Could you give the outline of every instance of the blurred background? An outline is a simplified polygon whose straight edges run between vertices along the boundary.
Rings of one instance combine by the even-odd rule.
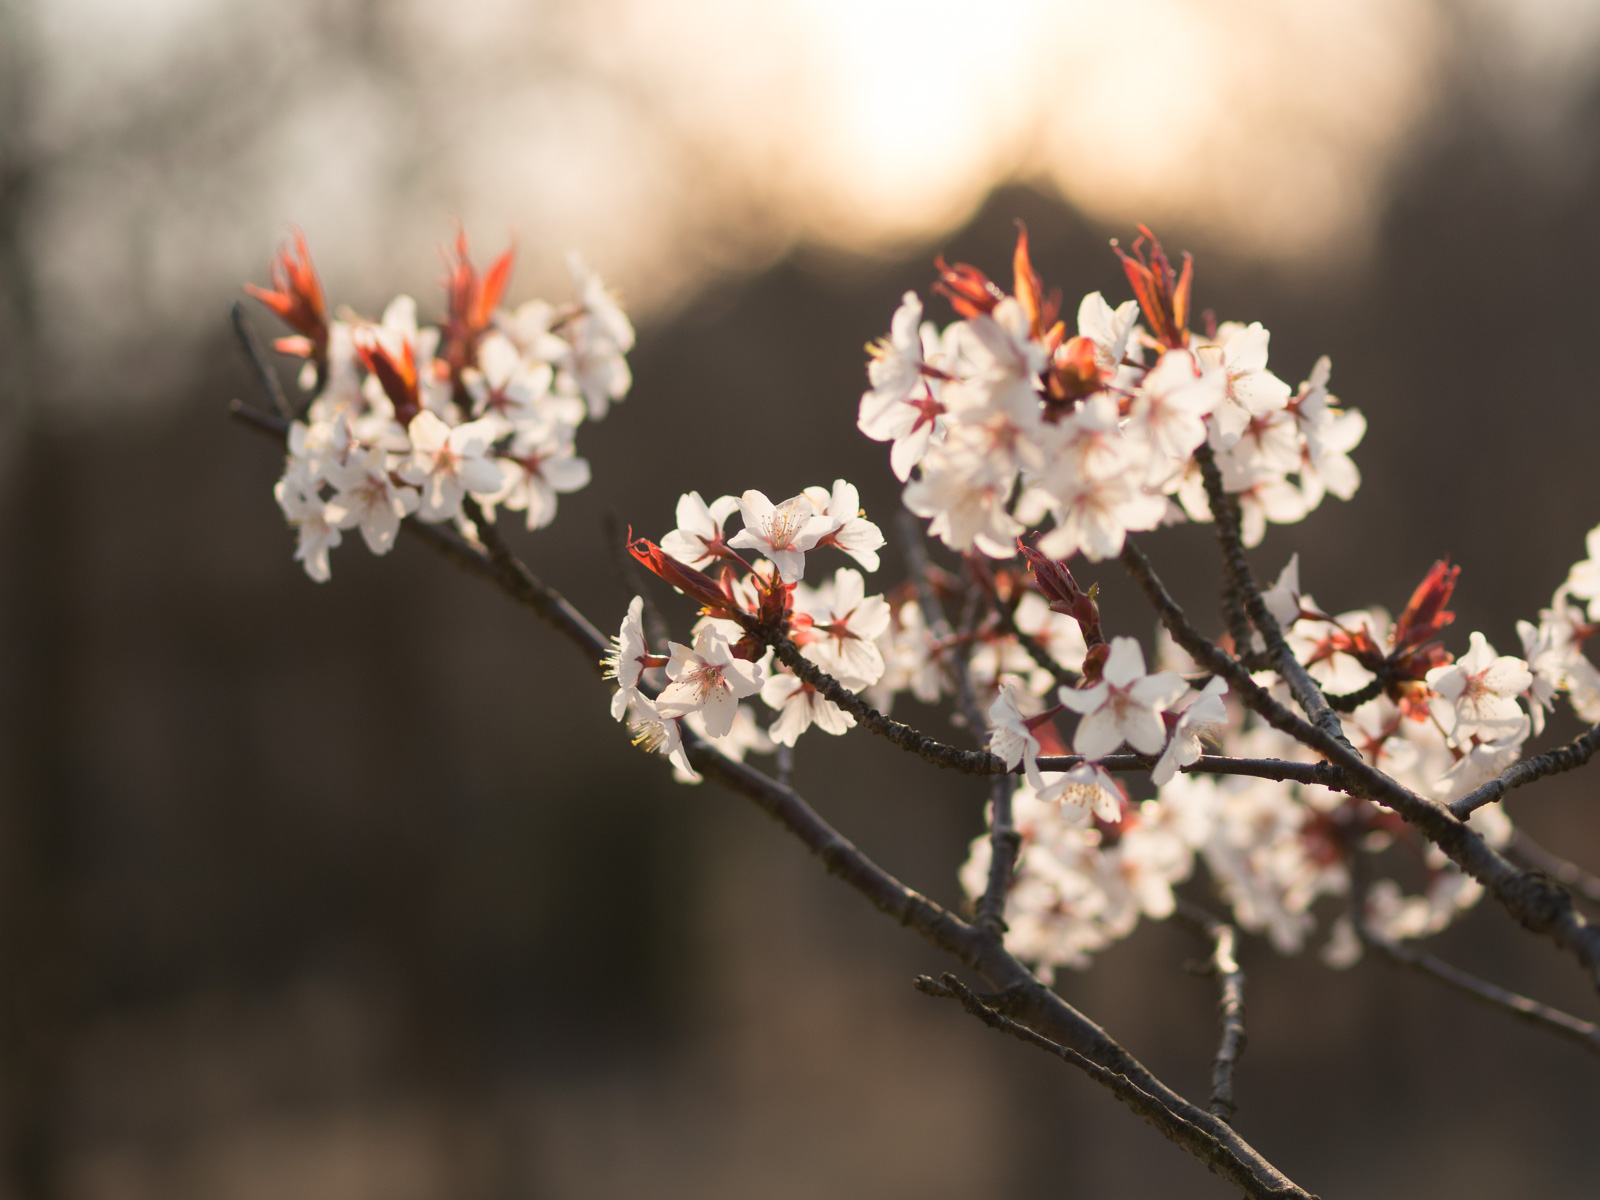
[[[481,258],[519,238],[512,299],[567,296],[561,254],[575,246],[622,292],[641,330],[632,396],[578,441],[596,481],[518,549],[606,629],[627,604],[607,516],[659,537],[680,490],[793,492],[844,475],[887,530],[898,500],[885,449],[853,431],[865,356],[905,287],[927,288],[938,251],[1007,277],[1015,218],[1027,220],[1041,273],[1068,294],[1127,295],[1107,240],[1143,221],[1197,256],[1196,306],[1270,327],[1274,368],[1293,383],[1329,352],[1336,393],[1368,416],[1361,492],[1271,536],[1255,559],[1271,575],[1299,548],[1305,585],[1332,611],[1375,602],[1397,609],[1437,556],[1462,563],[1457,650],[1475,628],[1509,652],[1600,521],[1595,327],[1600,320],[1600,8],[1579,0],[1157,0],[997,3],[419,0],[0,0],[0,1196],[30,1200],[726,1197],[1223,1196],[1231,1193],[1077,1074],[912,991],[911,976],[947,963],[858,901],[752,807],[711,787],[685,788],[622,744],[587,665],[508,601],[406,541],[383,560],[347,543],[327,587],[305,579],[270,494],[281,450],[225,417],[253,385],[227,330],[227,308],[295,223],[305,229],[331,298],[371,314],[400,289],[438,316],[439,248],[462,220]],[[1239,1129],[1299,1182],[1330,1197],[1593,1196],[1597,1065],[1563,1043],[1375,962],[1341,975],[1252,941]],[[888,868],[944,903],[981,817],[982,788],[914,763],[879,741],[811,735],[798,748],[799,789]],[[1178,929],[1149,926],[1058,987],[1183,1092],[1203,1096],[1215,1037],[1213,984],[1182,969],[1202,951]],[[1595,1001],[1572,966],[1486,904],[1437,941],[1450,960],[1590,1017]],[[1595,775],[1578,773],[1516,795],[1513,818],[1561,853],[1600,867]],[[1218,577],[1208,536],[1171,530],[1150,539],[1164,572],[1211,625]],[[1148,610],[1106,569],[1107,623],[1147,635]]]

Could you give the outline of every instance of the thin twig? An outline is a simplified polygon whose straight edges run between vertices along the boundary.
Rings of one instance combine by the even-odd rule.
[[[840,877],[878,908],[980,974],[1006,995],[1016,1018],[1039,1030],[1042,1035],[1126,1079],[1172,1113],[1214,1139],[1214,1145],[1184,1145],[1189,1152],[1252,1197],[1310,1197],[1226,1125],[1173,1092],[1100,1027],[1047,988],[996,939],[966,923],[889,875],[820,817],[798,794],[748,765],[728,758],[685,729],[684,743],[692,764],[704,775],[757,804],[820,859],[829,872]],[[537,579],[507,548],[487,521],[476,521],[485,546],[484,552],[433,526],[416,526],[417,535],[469,571],[486,579],[533,612],[578,648],[599,675],[607,641],[563,597]],[[236,416],[260,429],[282,435],[284,424],[265,414],[235,408]]]
[[[1457,816],[1464,819],[1477,809],[1499,800],[1508,792],[1544,777],[1572,770],[1585,765],[1600,747],[1600,723],[1570,743],[1534,757],[1520,761],[1492,780],[1450,804],[1449,808]]]
[[[242,302],[236,300],[231,308],[231,320],[238,340],[255,373],[258,383],[271,402],[278,415],[286,422],[293,419],[294,411],[283,391],[280,380],[267,359],[263,348],[249,323],[247,313]]]
[[[1384,694],[1387,684],[1383,676],[1379,675],[1361,688],[1353,692],[1341,694],[1324,695],[1329,707],[1339,713],[1350,713],[1372,700]]]
[[[1012,817],[1013,782],[1005,775],[997,773],[991,782],[988,818],[991,855],[986,887],[973,908],[978,927],[997,939],[1002,939],[1007,927],[1003,915],[1021,839]],[[922,529],[911,513],[903,510],[900,515],[900,531],[908,566],[916,583],[925,625],[935,637],[945,641],[955,641],[955,633],[933,589]],[[971,651],[969,639],[954,654],[951,669],[956,685],[957,704],[973,737],[983,744],[988,725],[977,701],[971,677]],[[969,605],[963,617],[961,634],[969,634],[979,618],[977,590],[970,586]],[[1004,769],[1003,760],[980,750],[986,765]]]
[[[1274,726],[1329,759],[1346,776],[1345,792],[1366,797],[1394,810],[1475,879],[1525,927],[1550,939],[1577,958],[1600,988],[1600,931],[1574,910],[1570,894],[1541,872],[1520,870],[1443,804],[1416,794],[1372,766],[1340,738],[1292,714],[1255,683],[1243,666],[1196,631],[1131,538],[1126,540],[1121,558],[1126,568],[1139,585],[1176,641],[1202,666],[1225,677],[1240,700]]]
[[[1195,454],[1211,509],[1226,570],[1231,574],[1234,587],[1247,615],[1261,635],[1273,667],[1287,684],[1296,702],[1315,726],[1355,753],[1344,733],[1339,717],[1324,697],[1321,689],[1288,645],[1276,619],[1267,607],[1244,552],[1241,534],[1241,516],[1237,498],[1225,491],[1219,467],[1209,445],[1203,444]],[[1239,647],[1240,654],[1249,651],[1247,644]]]
[[[1544,872],[1560,882],[1575,894],[1592,903],[1600,904],[1600,878],[1573,863],[1554,854],[1534,840],[1522,829],[1514,829],[1505,851],[1509,857],[1525,866]]]
[[[1221,1026],[1219,1045],[1213,1061],[1209,1112],[1231,1125],[1237,1110],[1234,1087],[1234,1073],[1248,1041],[1244,1021],[1244,974],[1237,960],[1237,929],[1197,905],[1180,900],[1174,914],[1181,922],[1213,944],[1207,972],[1217,977],[1219,988],[1218,1014]]]
[[[853,716],[860,725],[910,753],[916,754],[937,766],[971,774],[994,775],[1008,772],[1003,760],[985,750],[963,750],[934,738],[879,712],[860,695],[852,691],[804,656],[799,648],[790,638],[778,631],[764,629],[759,636],[774,650],[776,657],[798,677],[830,701]]]
[[[1309,763],[1275,759],[1242,759],[1219,755],[1202,755],[1196,762],[1177,768],[1181,773],[1236,775],[1327,787],[1336,790],[1344,790],[1346,782],[1342,770],[1326,762]],[[1120,752],[1097,760],[1096,765],[1110,772],[1149,771],[1155,764],[1155,757]],[[1042,772],[1066,772],[1087,761],[1080,755],[1040,756],[1036,763]]]
[[[1037,638],[1024,632],[1016,625],[1014,612],[997,599],[993,607],[997,615],[1001,631],[1013,638],[1039,667],[1049,673],[1058,686],[1075,689],[1081,681],[1081,675],[1057,661]]]
[[[1499,986],[1460,969],[1425,951],[1382,936],[1370,929],[1357,910],[1364,906],[1359,901],[1352,904],[1353,923],[1361,942],[1379,952],[1390,963],[1427,975],[1498,1011],[1505,1012],[1528,1024],[1555,1033],[1576,1042],[1592,1053],[1600,1055],[1600,1026]]]
[[[913,983],[925,995],[957,1000],[964,1010],[987,1026],[1055,1056],[1076,1067],[1109,1090],[1130,1109],[1171,1140],[1210,1165],[1214,1171],[1231,1179],[1246,1196],[1306,1196],[1305,1192],[1291,1184],[1262,1190],[1256,1180],[1240,1180],[1223,1167],[1231,1160],[1226,1146],[1212,1133],[1177,1114],[1125,1076],[1104,1067],[1072,1049],[1055,1042],[989,1006],[954,975],[946,972],[939,981],[920,975]]]

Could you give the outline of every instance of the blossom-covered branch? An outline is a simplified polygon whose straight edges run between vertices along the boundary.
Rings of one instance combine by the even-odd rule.
[[[1251,1195],[1305,1196],[1231,1131],[1233,1069],[1244,1042],[1238,939],[1259,934],[1284,954],[1301,950],[1317,929],[1320,897],[1349,898],[1354,914],[1328,925],[1323,960],[1347,967],[1367,945],[1526,1017],[1593,1041],[1584,1023],[1457,972],[1407,944],[1444,928],[1488,892],[1522,923],[1571,952],[1600,984],[1600,936],[1551,877],[1512,864],[1518,837],[1499,802],[1513,787],[1586,763],[1600,744],[1600,675],[1582,649],[1600,624],[1600,528],[1535,623],[1520,622],[1521,655],[1501,654],[1476,630],[1459,658],[1444,640],[1460,568],[1436,562],[1394,620],[1379,606],[1331,615],[1303,589],[1298,555],[1265,590],[1245,557],[1272,525],[1300,521],[1327,497],[1353,498],[1365,418],[1331,396],[1325,356],[1295,389],[1268,368],[1269,332],[1258,322],[1191,322],[1197,275],[1144,230],[1120,258],[1134,297],[1119,304],[1085,295],[1069,331],[1059,290],[1046,288],[1019,233],[1008,292],[975,265],[937,260],[933,289],[956,314],[942,329],[908,291],[871,350],[855,420],[902,484],[909,578],[878,588],[884,537],[844,478],[791,495],[682,493],[660,541],[628,532],[627,554],[698,607],[693,624],[675,633],[636,596],[609,640],[511,553],[496,524],[505,509],[535,532],[556,518],[558,498],[592,482],[575,435],[630,392],[633,328],[613,295],[574,257],[572,303],[505,305],[516,257],[509,249],[480,271],[459,236],[449,260],[443,320],[424,326],[410,297],[395,298],[378,319],[333,316],[302,238],[271,266],[272,287],[250,290],[292,330],[274,346],[301,363],[302,404],[285,396],[240,317],[235,322],[275,414],[239,413],[288,443],[276,494],[308,576],[326,582],[333,551],[351,529],[378,555],[406,530],[515,598],[577,645],[614,685],[609,709],[642,749],[667,756],[681,782],[712,778],[756,802],[876,906],[915,929],[999,990],[982,999],[952,978],[926,989],[1086,1070],[1183,1147]],[[886,875],[787,786],[794,745],[813,729],[838,737],[858,726],[939,767],[989,778],[988,827],[957,872],[974,920],[964,921]],[[1184,1102],[1047,986],[1059,969],[1080,969],[1140,923],[1186,914],[1209,939],[1222,993],[1223,1034],[1213,1065],[1211,1113]],[[1179,607],[1130,535],[1164,525],[1213,522],[1224,565],[1223,638],[1207,637]],[[1127,634],[1129,614],[1102,609],[1096,565],[1116,558],[1146,594],[1165,632],[1153,646]],[[890,715],[899,696],[949,706],[977,747],[963,748]],[[1559,698],[1594,728],[1568,746],[1523,759]],[[1421,891],[1370,874],[1375,853],[1400,840],[1423,866]],[[1230,921],[1185,900],[1200,863]],[[917,521],[961,561],[953,571],[930,562]],[[777,753],[780,781],[744,764]]]

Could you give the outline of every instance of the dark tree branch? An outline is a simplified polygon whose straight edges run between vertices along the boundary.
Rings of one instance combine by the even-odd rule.
[[[1216,528],[1221,552],[1235,590],[1251,622],[1262,636],[1272,666],[1286,682],[1297,703],[1317,728],[1355,753],[1345,737],[1339,717],[1324,697],[1322,691],[1289,647],[1275,618],[1267,607],[1245,555],[1240,532],[1240,512],[1237,498],[1225,491],[1220,471],[1209,445],[1202,444],[1196,455]],[[1237,647],[1241,654],[1248,653],[1250,647],[1248,643]]]
[[[925,975],[913,981],[918,990],[930,996],[957,1000],[965,1011],[988,1026],[1053,1055],[1085,1072],[1170,1140],[1237,1185],[1245,1196],[1303,1197],[1308,1194],[1293,1185],[1270,1184],[1264,1187],[1254,1178],[1239,1178],[1232,1169],[1232,1155],[1215,1135],[1175,1113],[1124,1075],[1111,1071],[1074,1050],[1054,1042],[990,1006],[952,974],[946,972],[938,982]]]
[[[1174,915],[1192,930],[1212,943],[1212,952],[1205,972],[1217,978],[1219,986],[1218,1014],[1221,1026],[1220,1041],[1213,1062],[1209,1111],[1220,1120],[1231,1123],[1237,1111],[1234,1089],[1234,1072],[1246,1046],[1247,1038],[1244,1022],[1244,974],[1236,958],[1238,935],[1234,926],[1219,919],[1198,905],[1180,899]]]
[[[1600,879],[1575,864],[1556,855],[1535,841],[1521,829],[1514,829],[1506,850],[1507,856],[1527,867],[1544,872],[1559,881],[1575,894],[1592,903],[1600,904]]]
[[[1600,1027],[1522,995],[1512,992],[1455,967],[1431,954],[1412,946],[1383,937],[1370,929],[1362,919],[1355,922],[1357,932],[1363,943],[1375,949],[1390,963],[1425,974],[1490,1007],[1509,1014],[1533,1026],[1558,1034],[1576,1042],[1592,1053],[1600,1054]]]
[[[991,781],[988,815],[991,857],[985,889],[974,908],[977,925],[997,939],[1002,938],[1006,929],[1004,909],[1021,840],[1012,817],[1013,782],[1005,775],[997,773]],[[919,602],[928,630],[941,641],[951,642],[955,636],[931,583],[922,529],[909,511],[900,513],[901,533],[909,568],[916,583]],[[970,671],[971,650],[969,645],[956,649],[951,669],[955,680],[958,705],[972,736],[983,746],[988,723],[977,702]],[[981,614],[974,594],[963,620],[963,633],[968,633]],[[1003,770],[1005,763],[984,751],[985,756]]]
[[[1203,755],[1195,763],[1179,768],[1181,773],[1236,775],[1321,786],[1343,791],[1347,784],[1344,773],[1328,762],[1309,763],[1275,759],[1243,759],[1217,755]],[[1130,753],[1118,753],[1099,759],[1097,765],[1111,772],[1149,771],[1156,763],[1153,757]],[[1040,770],[1046,772],[1065,772],[1086,761],[1078,755],[1042,756],[1037,760]]]
[[[231,308],[231,318],[237,339],[252,367],[259,386],[270,400],[276,412],[286,423],[294,419],[294,410],[283,391],[281,383],[266,356],[265,352],[248,320],[248,316],[242,301],[235,301]]]
[[[1596,986],[1600,986],[1600,932],[1574,910],[1570,894],[1541,872],[1520,870],[1442,803],[1417,795],[1368,763],[1343,740],[1289,712],[1252,680],[1242,665],[1197,632],[1155,574],[1143,552],[1129,539],[1123,548],[1122,561],[1178,643],[1202,666],[1227,678],[1236,695],[1266,721],[1327,758],[1346,778],[1346,792],[1368,798],[1397,812],[1492,894],[1525,928],[1549,938],[1580,961]]]
[[[853,716],[860,725],[905,750],[921,757],[937,766],[971,774],[992,775],[1008,772],[1003,760],[985,750],[961,750],[880,713],[862,697],[845,686],[804,656],[798,646],[781,632],[766,630],[759,633],[764,642],[774,650],[776,657],[798,677],[830,701]]]
[[[1449,808],[1457,817],[1465,819],[1476,809],[1499,800],[1508,792],[1544,777],[1573,770],[1586,764],[1600,746],[1600,725],[1596,725],[1570,743],[1535,757],[1520,761],[1492,780],[1450,804]]]
[[[691,762],[704,776],[755,802],[820,859],[831,874],[837,875],[882,911],[983,976],[1004,994],[1016,1019],[1037,1030],[1041,1036],[1122,1077],[1167,1112],[1169,1123],[1187,1122],[1209,1138],[1181,1144],[1209,1168],[1233,1182],[1248,1196],[1311,1199],[1225,1124],[1173,1092],[1100,1027],[1046,987],[991,934],[966,923],[889,875],[819,816],[797,793],[749,766],[726,758],[686,729],[683,742]],[[509,550],[473,503],[471,515],[484,543],[484,552],[435,527],[415,525],[421,538],[473,573],[488,579],[575,645],[599,675],[607,640],[558,593],[541,582]],[[275,418],[235,406],[236,417],[281,436],[286,425]]]
[[[1058,662],[1051,656],[1047,648],[1034,637],[1015,626],[1014,613],[1008,612],[1003,604],[996,603],[995,609],[999,616],[1001,630],[1013,638],[1039,667],[1048,672],[1059,686],[1074,690],[1081,681],[1081,675]]]
[[[1351,693],[1328,695],[1324,696],[1330,708],[1339,713],[1351,713],[1364,704],[1384,694],[1387,684],[1384,678],[1380,675],[1361,688]]]

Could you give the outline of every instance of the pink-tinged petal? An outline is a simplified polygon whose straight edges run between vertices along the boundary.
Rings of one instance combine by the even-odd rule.
[[[541,474],[552,489],[557,492],[566,493],[577,491],[587,486],[591,478],[591,469],[586,459],[578,457],[565,457],[548,460],[541,464]]]
[[[1090,713],[1104,706],[1109,692],[1109,686],[1104,681],[1086,689],[1073,689],[1062,686],[1058,691],[1058,696],[1061,703],[1070,710],[1082,714]]]
[[[835,736],[842,735],[857,724],[855,718],[820,695],[813,695],[813,722],[821,730]]]
[[[1149,709],[1139,708],[1128,711],[1124,716],[1121,731],[1127,743],[1140,753],[1148,755],[1159,754],[1166,741],[1166,727],[1158,715]]]
[[[1128,637],[1117,637],[1112,639],[1110,651],[1102,675],[1105,681],[1115,687],[1124,688],[1145,675],[1145,663],[1141,646],[1136,639]]]
[[[1130,696],[1141,704],[1162,710],[1168,709],[1189,691],[1188,686],[1176,672],[1166,671],[1134,681],[1129,690]]]
[[[1076,752],[1091,760],[1097,760],[1116,750],[1124,740],[1123,730],[1108,708],[1102,708],[1083,717],[1078,724],[1073,743]]]
[[[731,694],[736,698],[745,698],[761,692],[764,680],[762,669],[759,664],[731,658],[723,668],[723,677],[729,688]]]
[[[1481,679],[1481,685],[1501,696],[1524,692],[1532,683],[1532,675],[1523,660],[1510,656],[1503,656],[1496,659],[1486,670]]]
[[[784,583],[793,583],[802,580],[804,573],[805,554],[797,550],[783,550],[770,547],[764,544],[759,547],[777,567]]]
[[[717,738],[724,737],[731,731],[738,708],[737,700],[727,688],[713,688],[707,693],[702,711],[707,733],[710,737]]]
[[[493,462],[482,457],[463,461],[460,473],[460,479],[466,491],[479,495],[485,495],[497,491],[503,484],[503,478],[500,468]]]
[[[755,489],[748,489],[741,495],[738,504],[744,521],[745,531],[764,537],[766,530],[770,524],[776,507],[765,494]]]
[[[705,538],[711,538],[716,534],[717,528],[705,503],[697,491],[681,495],[677,504],[675,513],[678,530]]]

